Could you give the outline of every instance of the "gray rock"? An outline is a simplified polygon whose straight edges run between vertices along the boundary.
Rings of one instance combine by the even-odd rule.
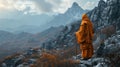
[[[78,66],[83,67],[88,67],[84,64],[81,64]]]
[[[95,66],[93,67],[107,67],[109,66],[103,63],[99,63]]]
[[[2,67],[7,67],[6,63],[2,63]]]

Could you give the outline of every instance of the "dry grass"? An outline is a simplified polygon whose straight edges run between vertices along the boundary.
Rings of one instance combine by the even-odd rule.
[[[46,53],[42,53],[44,54],[39,58],[34,66],[35,67],[75,67],[78,62],[79,64],[79,61],[70,60],[66,59],[62,59],[64,58],[60,59],[62,58],[60,57],[59,56]]]

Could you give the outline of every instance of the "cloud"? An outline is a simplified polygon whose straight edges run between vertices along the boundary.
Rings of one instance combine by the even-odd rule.
[[[19,11],[24,13],[25,14],[30,14],[28,13],[33,14],[49,13],[63,13],[71,6],[73,2],[77,2],[83,9],[92,9],[96,3],[97,0],[95,0],[95,3],[94,0],[91,2],[87,0],[0,0],[0,9],[1,11],[0,12],[9,11],[7,12],[12,11]]]
[[[11,9],[12,9],[12,3],[7,2],[9,1],[4,0],[0,0],[0,10]]]
[[[96,6],[96,2],[89,2],[89,1],[82,7],[85,9],[91,9]]]

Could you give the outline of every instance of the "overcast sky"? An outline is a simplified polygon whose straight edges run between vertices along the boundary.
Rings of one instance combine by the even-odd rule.
[[[0,16],[1,14],[0,18],[5,17],[8,15],[12,15],[11,14],[13,15],[20,12],[20,13],[27,14],[45,14],[43,13],[47,14],[62,13],[64,13],[70,6],[71,8],[71,6],[73,2],[77,2],[79,5],[80,6],[84,9],[93,9],[97,4],[99,0],[0,0]]]

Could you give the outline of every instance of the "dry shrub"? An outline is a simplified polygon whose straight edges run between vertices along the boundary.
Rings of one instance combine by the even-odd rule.
[[[71,47],[70,47],[67,49],[62,51],[63,53],[61,57],[66,58],[64,59],[68,58],[72,58],[70,57],[75,56],[77,55],[81,52],[78,44],[77,46],[75,45]]]
[[[109,37],[116,32],[116,30],[115,26],[111,25],[107,27],[106,27],[100,31],[107,36],[108,37]]]
[[[34,64],[30,64],[30,67],[35,67],[35,65]]]
[[[35,65],[35,67],[50,67],[48,66],[54,67],[52,66],[56,65],[56,57],[52,55],[45,53],[42,54],[42,55],[37,61]]]
[[[56,55],[45,53],[43,53],[43,54],[37,61],[35,65],[35,67],[75,67],[77,65],[75,64],[79,62],[77,62],[72,60],[62,59],[58,56]]]
[[[33,54],[32,53],[31,58],[39,58],[39,54]]]
[[[18,53],[4,57],[4,60],[2,61],[14,58],[20,55],[20,53]]]
[[[120,65],[120,54],[114,53],[110,53],[112,54],[106,54],[105,57],[106,58],[109,60],[110,60],[109,66],[110,65],[112,67],[119,67]]]

